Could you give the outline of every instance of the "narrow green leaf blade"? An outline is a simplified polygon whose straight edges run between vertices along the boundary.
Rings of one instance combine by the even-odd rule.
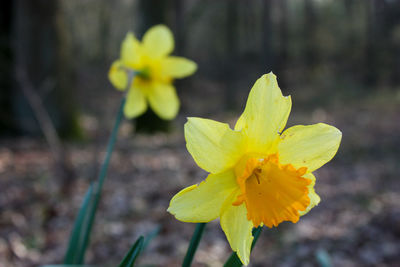
[[[206,223],[198,223],[196,226],[196,228],[191,240],[186,254],[183,262],[182,267],[190,267],[193,260],[194,256],[199,244],[206,225]]]
[[[80,209],[71,234],[70,241],[64,261],[65,264],[83,264],[86,250],[88,246],[92,229],[104,182],[106,178],[108,168],[112,153],[117,137],[119,126],[123,118],[123,113],[126,97],[124,96],[121,101],[120,105],[107,147],[105,158],[100,170],[98,179],[95,184],[92,184],[85,196],[84,201]],[[130,76],[129,85],[131,83],[134,76],[132,73]]]
[[[242,266],[242,264],[236,253],[234,253],[236,252],[232,253],[230,257],[228,259],[224,265],[224,267],[238,267]]]
[[[85,231],[87,231],[87,227],[88,217],[90,209],[93,205],[93,184],[91,184],[86,193],[79,211],[72,230],[68,247],[64,260],[64,264],[73,264],[78,265],[82,264],[82,259],[80,259],[80,250],[82,250],[84,246],[84,241]]]
[[[144,251],[148,245],[149,245],[150,241],[158,235],[161,229],[160,225],[157,225],[151,232],[147,234],[144,240],[143,249]]]
[[[331,258],[329,254],[326,250],[323,249],[319,249],[315,254],[316,259],[320,267],[330,267],[334,266],[332,264]]]
[[[142,236],[141,235],[131,248],[122,261],[119,266],[120,267],[133,267],[136,260],[141,251],[142,251],[144,243],[144,237]]]

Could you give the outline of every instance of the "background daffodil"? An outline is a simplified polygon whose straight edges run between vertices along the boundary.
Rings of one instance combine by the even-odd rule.
[[[179,107],[179,101],[172,81],[177,78],[183,78],[192,74],[196,71],[197,65],[192,61],[182,57],[168,56],[174,50],[174,41],[172,33],[165,25],[158,25],[152,27],[145,33],[141,42],[136,39],[133,33],[129,32],[122,44],[121,48],[120,59],[113,62],[109,72],[109,78],[112,84],[119,90],[126,90],[128,79],[128,71],[133,71],[137,73],[133,81],[127,94],[127,101],[124,109],[125,117],[130,118],[137,117],[145,112],[148,104],[157,115],[163,119],[173,119],[177,114]]]
[[[188,150],[198,165],[209,173],[207,179],[198,185],[193,185],[182,190],[172,198],[168,210],[179,220],[186,222],[208,222],[219,217],[221,226],[226,235],[231,247],[237,253],[243,264],[248,265],[252,239],[252,229],[261,225],[269,227],[277,226],[284,221],[296,222],[321,200],[314,190],[315,178],[312,172],[331,160],[337,151],[341,140],[342,133],[334,127],[322,123],[306,126],[300,125],[289,128],[281,134],[286,124],[291,108],[291,98],[283,96],[274,74],[270,73],[258,79],[251,90],[244,112],[237,121],[234,130],[230,129],[228,124],[200,118],[189,118],[185,126],[185,136]]]

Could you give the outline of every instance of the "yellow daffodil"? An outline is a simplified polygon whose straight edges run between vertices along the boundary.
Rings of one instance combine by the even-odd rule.
[[[233,131],[228,124],[201,118],[189,118],[185,126],[185,136],[188,150],[198,165],[209,173],[205,181],[182,190],[172,198],[168,211],[182,222],[207,222],[218,218],[232,249],[246,266],[249,262],[253,227],[264,226],[270,227],[277,226],[284,221],[296,222],[321,200],[314,190],[315,178],[313,172],[332,159],[338,149],[341,139],[341,132],[334,127],[321,123],[307,126],[299,125],[287,129],[282,133],[287,121],[291,108],[291,98],[283,96],[274,74],[270,73],[263,76],[256,81],[249,95],[245,110],[238,120]]]
[[[143,36],[142,42],[138,41],[132,33],[128,33],[122,44],[121,49],[120,59],[113,62],[109,72],[109,79],[114,86],[119,90],[125,90],[127,86],[129,70],[137,73],[133,81],[127,94],[127,101],[124,110],[126,118],[133,118],[142,114],[146,111],[148,103],[154,112],[160,117],[164,119],[173,119],[177,114],[179,107],[179,100],[177,96],[175,87],[172,84],[174,79],[179,78],[183,78],[192,74],[196,71],[197,65],[192,61],[182,57],[168,56],[174,50],[174,40],[171,32],[165,25],[157,25],[149,29]]]

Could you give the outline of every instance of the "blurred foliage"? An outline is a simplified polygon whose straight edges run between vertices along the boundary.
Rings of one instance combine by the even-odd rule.
[[[119,267],[133,267],[136,260],[140,253],[143,248],[144,244],[144,240],[143,236],[142,236],[138,238],[138,239],[134,244],[126,255],[125,257],[120,264]]]

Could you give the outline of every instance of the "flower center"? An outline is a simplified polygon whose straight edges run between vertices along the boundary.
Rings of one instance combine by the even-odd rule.
[[[146,67],[142,68],[138,73],[137,71],[137,76],[141,78],[142,80],[146,81],[150,80],[151,77],[150,72],[150,67]]]
[[[236,170],[237,176],[237,180],[241,193],[237,198],[233,205],[240,205],[244,202],[247,209],[247,218],[252,221],[255,228],[263,223],[268,227],[276,226],[284,221],[289,221],[296,223],[299,219],[299,211],[304,211],[310,203],[307,186],[311,183],[310,179],[302,177],[306,172],[307,168],[303,167],[296,170],[291,164],[285,165],[280,165],[278,154],[273,154],[264,159],[252,158],[248,159],[244,168],[242,171]]]

